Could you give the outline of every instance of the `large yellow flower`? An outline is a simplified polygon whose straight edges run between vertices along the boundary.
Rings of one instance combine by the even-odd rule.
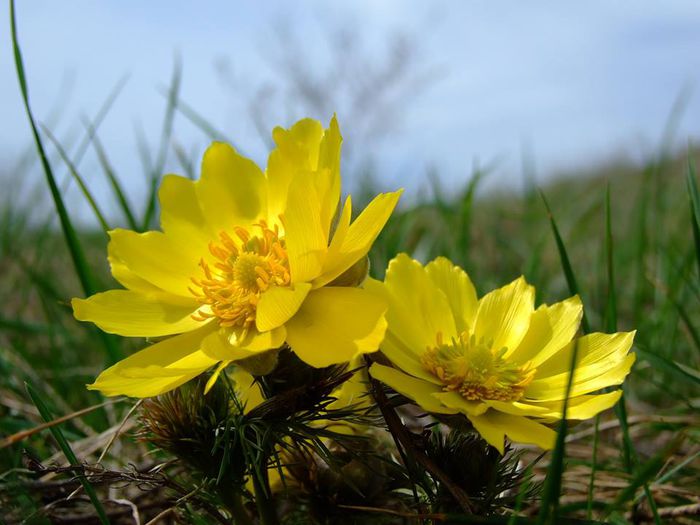
[[[384,282],[370,281],[364,285],[367,289],[384,294],[390,304],[387,312],[388,330],[380,349],[395,367],[372,364],[370,374],[417,403],[426,411],[439,414],[465,414],[482,437],[503,453],[505,435],[514,441],[535,444],[546,449],[552,448],[556,434],[547,424],[561,419],[572,354],[578,348],[576,368],[568,406],[567,419],[587,419],[614,405],[620,397],[621,390],[600,394],[594,392],[623,382],[636,357],[629,353],[635,332],[610,334],[595,333],[575,338],[582,315],[582,304],[576,296],[559,303],[534,308],[535,289],[521,278],[478,299],[473,285],[466,273],[443,257],[424,266],[403,254],[391,261]]]
[[[270,154],[266,173],[225,143],[213,143],[207,150],[202,161],[200,181],[173,175],[166,175],[159,190],[161,231],[141,233],[119,229],[110,232],[109,257],[112,274],[126,289],[112,290],[72,302],[76,319],[93,322],[106,332],[135,337],[166,338],[105,370],[90,387],[109,395],[154,396],[174,388],[218,363],[218,372],[232,361],[244,359],[288,343],[301,359],[315,368],[349,361],[355,354],[376,350],[386,328],[384,300],[371,292],[355,287],[339,286],[347,281],[342,275],[363,259],[397,203],[401,191],[378,195],[352,223],[352,204],[349,196],[340,210],[340,133],[335,117],[326,131],[318,121],[302,120],[289,129],[276,128],[272,134],[277,147]]]

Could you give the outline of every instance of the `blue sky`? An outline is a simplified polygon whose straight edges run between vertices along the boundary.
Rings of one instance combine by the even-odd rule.
[[[426,170],[435,168],[448,188],[464,183],[477,159],[483,166],[495,162],[491,185],[520,184],[523,147],[532,152],[541,177],[566,168],[590,165],[620,153],[640,161],[657,147],[674,101],[684,89],[691,95],[676,131],[679,145],[700,135],[700,101],[697,93],[700,68],[700,3],[694,1],[543,2],[489,1],[439,2],[402,1],[192,2],[176,1],[120,2],[21,0],[16,11],[34,111],[39,120],[48,120],[51,109],[61,104],[60,119],[52,125],[54,132],[68,144],[81,131],[80,115],[93,115],[119,78],[128,73],[129,81],[99,133],[114,166],[136,201],[143,192],[144,180],[136,146],[135,127],[140,127],[154,150],[157,145],[165,102],[157,87],[167,85],[176,51],[181,56],[183,67],[182,99],[197,109],[258,162],[265,162],[267,147],[251,122],[247,110],[256,87],[276,83],[275,58],[281,53],[276,34],[282,26],[296,36],[296,50],[314,71],[327,69],[329,36],[352,27],[363,53],[372,58],[386,55],[391,34],[404,33],[415,55],[416,69],[429,79],[424,88],[394,110],[389,134],[365,141],[343,128],[354,157],[370,158],[386,186],[406,185],[409,198],[425,186]],[[29,130],[21,106],[10,49],[7,9],[0,16],[0,158],[7,172],[29,145]],[[185,119],[177,117],[174,139],[195,157],[201,155],[209,140]],[[265,125],[288,124],[300,116],[297,106],[280,93],[265,109]],[[93,156],[87,156],[79,168],[99,198],[107,202],[108,189]],[[81,217],[87,214],[74,188],[68,195]],[[169,158],[166,170],[179,170],[174,158]],[[354,122],[338,107],[340,121]],[[61,91],[66,79],[71,79],[70,89]],[[231,74],[222,79],[222,63]],[[327,121],[331,115],[311,115]]]

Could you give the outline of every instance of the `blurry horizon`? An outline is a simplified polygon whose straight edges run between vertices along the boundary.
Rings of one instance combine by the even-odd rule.
[[[354,188],[351,176],[371,169],[382,187],[406,186],[409,200],[426,187],[426,173],[435,171],[446,188],[461,187],[470,177],[474,165],[494,166],[487,187],[521,187],[524,156],[533,162],[540,181],[558,172],[588,168],[620,156],[640,162],[658,150],[675,103],[684,101],[672,146],[680,147],[700,137],[700,99],[697,92],[700,68],[700,4],[690,1],[565,4],[496,2],[357,2],[350,4],[304,1],[291,4],[278,1],[257,5],[214,2],[198,5],[182,2],[114,3],[80,0],[64,3],[36,0],[17,4],[17,22],[34,112],[71,152],[84,133],[83,116],[92,119],[119,80],[128,74],[127,82],[98,133],[111,162],[137,207],[148,183],[139,156],[139,134],[146,139],[152,157],[157,155],[169,82],[178,56],[183,67],[179,98],[212,123],[244,153],[264,167],[273,125],[287,126],[307,115],[326,123],[336,110],[345,140],[345,190]],[[12,62],[7,9],[0,16],[0,92],[3,120],[0,130],[0,180],[5,180],[32,144]],[[176,113],[172,140],[196,165],[210,139],[180,113]],[[92,148],[78,167],[98,199],[106,202],[109,189]],[[74,186],[67,197],[82,220],[91,214]],[[164,171],[184,173],[171,146]],[[44,181],[35,161],[28,184]],[[67,173],[59,158],[54,164],[57,174]]]

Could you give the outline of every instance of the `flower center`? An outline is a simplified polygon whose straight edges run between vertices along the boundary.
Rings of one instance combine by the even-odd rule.
[[[438,333],[436,346],[427,348],[426,352],[422,354],[421,361],[424,367],[444,383],[444,391],[458,391],[466,400],[479,401],[489,400],[508,401],[516,401],[521,398],[526,387],[533,379],[535,372],[528,364],[518,366],[507,362],[504,358],[507,348],[494,349],[483,341],[476,341],[475,337],[463,332],[459,337],[444,343],[442,334]]]
[[[287,286],[290,282],[290,271],[284,239],[280,239],[278,226],[271,230],[264,220],[248,230],[240,227],[234,228],[235,238],[224,232],[219,233],[220,243],[211,242],[208,248],[217,261],[211,267],[203,258],[200,262],[204,277],[191,279],[198,289],[189,288],[201,304],[207,306],[192,315],[195,320],[206,321],[215,317],[221,327],[241,327],[247,330],[254,324],[257,304],[261,293],[273,286]]]

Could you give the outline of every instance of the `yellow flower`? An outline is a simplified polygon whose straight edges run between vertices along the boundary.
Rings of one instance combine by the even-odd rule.
[[[578,347],[577,361],[566,419],[587,419],[614,405],[620,397],[621,390],[600,394],[594,392],[623,382],[636,357],[629,353],[635,332],[609,334],[595,333],[575,338],[582,315],[582,304],[577,296],[555,304],[534,308],[535,289],[521,278],[478,299],[473,285],[465,272],[445,258],[439,258],[424,266],[402,254],[390,262],[384,283],[372,280],[364,284],[367,289],[384,294],[389,304],[387,312],[388,329],[380,350],[394,364],[394,368],[375,363],[370,368],[371,375],[417,403],[426,411],[439,414],[464,414],[486,441],[503,453],[505,435],[514,441],[534,444],[546,449],[552,449],[556,434],[547,424],[560,420],[573,350]]]
[[[366,290],[347,286],[343,274],[364,258],[397,203],[401,191],[379,195],[351,223],[352,205],[349,196],[340,210],[340,131],[334,117],[326,131],[318,121],[302,120],[288,130],[277,128],[272,132],[276,147],[269,156],[266,172],[225,143],[213,143],[207,150],[202,161],[200,181],[173,175],[165,176],[159,191],[161,231],[141,233],[119,229],[111,231],[108,250],[112,274],[125,288],[71,301],[76,319],[93,322],[106,332],[134,337],[165,338],[104,371],[90,387],[107,395],[154,396],[174,388],[218,364],[217,375],[229,362],[248,358],[288,343],[299,357],[311,366],[320,367],[349,361],[355,354],[376,350],[386,328],[384,299]]]

